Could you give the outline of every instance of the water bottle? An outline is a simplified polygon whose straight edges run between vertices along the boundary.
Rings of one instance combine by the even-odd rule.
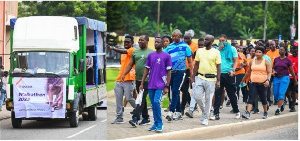
[[[278,40],[279,38],[279,44],[281,41],[281,35],[280,33]]]

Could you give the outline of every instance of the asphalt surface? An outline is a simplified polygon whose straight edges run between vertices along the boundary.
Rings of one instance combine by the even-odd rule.
[[[225,137],[216,139],[217,140],[298,140],[298,125],[297,123],[293,123],[285,126],[283,126],[271,128],[264,130],[255,131],[247,134],[243,134],[234,136]]]
[[[23,120],[22,124],[22,128],[18,129],[15,129],[12,127],[10,118],[6,119],[0,120],[0,140],[106,140],[107,136],[106,130],[107,128],[107,113],[105,109],[98,109],[98,115],[96,121],[83,121],[81,116],[79,123],[79,126],[76,128],[70,128],[68,120],[51,120],[45,121],[27,120]]]
[[[133,109],[128,102],[124,114],[123,118],[124,120],[124,124],[109,124],[114,121],[116,117],[115,108],[116,106],[115,101],[114,94],[112,91],[107,94],[107,103],[108,107],[107,112],[107,120],[108,118],[107,125],[108,123],[107,130],[107,139],[121,139],[139,137],[143,136],[159,134],[160,133],[146,131],[151,127],[153,123],[152,109],[148,111],[150,115],[150,119],[152,123],[151,125],[139,126],[135,128],[128,123],[132,116],[130,113]],[[165,109],[162,109],[162,114],[163,118],[164,126],[162,133],[171,133],[171,132],[197,128],[203,128],[208,127],[206,126],[201,124],[200,120],[201,112],[198,111],[194,112],[194,118],[189,118],[184,115],[183,120],[175,121],[168,122],[165,117],[168,113],[163,111]],[[261,103],[259,103],[259,107],[260,113],[258,114],[251,114],[251,118],[247,120],[242,118],[238,119],[235,119],[235,114],[230,113],[231,107],[226,107],[224,102],[223,108],[220,111],[220,120],[212,121],[210,120],[208,126],[225,125],[228,124],[245,122],[252,121],[258,119],[262,119],[263,111]],[[269,117],[273,117],[277,107],[276,105],[272,105],[269,110]],[[245,110],[245,105],[242,101],[241,97],[238,104],[242,114]],[[282,112],[279,116],[290,113],[287,104],[286,110]],[[296,107],[297,113],[298,111],[298,107]],[[211,136],[213,140],[213,133]],[[298,115],[296,121],[298,121]]]

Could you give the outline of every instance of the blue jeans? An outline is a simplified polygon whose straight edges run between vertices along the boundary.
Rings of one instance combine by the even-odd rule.
[[[2,89],[1,92],[0,103],[0,107],[2,107],[6,93],[6,90]]]
[[[176,112],[180,112],[181,113],[180,95],[180,88],[182,85],[185,75],[185,73],[171,73],[171,79],[170,83],[171,89],[172,98],[171,100],[170,111],[174,113],[176,108]]]
[[[154,123],[157,127],[160,124],[162,124],[162,120],[161,107],[160,103],[162,98],[162,91],[164,90],[160,89],[148,89],[149,96],[151,103],[153,114],[154,119]]]
[[[285,96],[285,94],[289,85],[290,79],[288,75],[281,77],[276,77],[275,75],[273,82],[273,88],[274,98],[276,101],[283,100]]]

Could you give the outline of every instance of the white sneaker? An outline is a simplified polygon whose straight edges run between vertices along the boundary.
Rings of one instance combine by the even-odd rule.
[[[179,112],[175,112],[175,117],[173,117],[173,120],[182,120],[183,119],[181,113]]]
[[[212,114],[210,117],[210,120],[215,120],[215,118],[216,120],[215,115]]]
[[[206,119],[205,118],[202,122],[202,124],[207,126],[208,124],[208,120]]]
[[[238,119],[241,117],[240,112],[239,112],[235,114],[235,118]]]
[[[204,114],[203,113],[202,116],[200,117],[201,123],[205,118]]]
[[[170,111],[166,117],[167,120],[170,121],[173,119],[173,112]]]

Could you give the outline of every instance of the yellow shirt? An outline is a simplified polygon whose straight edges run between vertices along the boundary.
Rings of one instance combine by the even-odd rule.
[[[199,64],[198,73],[205,74],[213,74],[217,75],[217,70],[216,66],[217,64],[221,64],[221,56],[219,51],[214,48],[209,49],[211,50],[206,50],[206,48],[201,48],[199,49],[198,49],[196,54],[195,61],[199,62]],[[215,78],[207,78],[203,76],[199,75],[197,76],[200,78],[209,81],[215,81],[217,80],[215,76]]]

